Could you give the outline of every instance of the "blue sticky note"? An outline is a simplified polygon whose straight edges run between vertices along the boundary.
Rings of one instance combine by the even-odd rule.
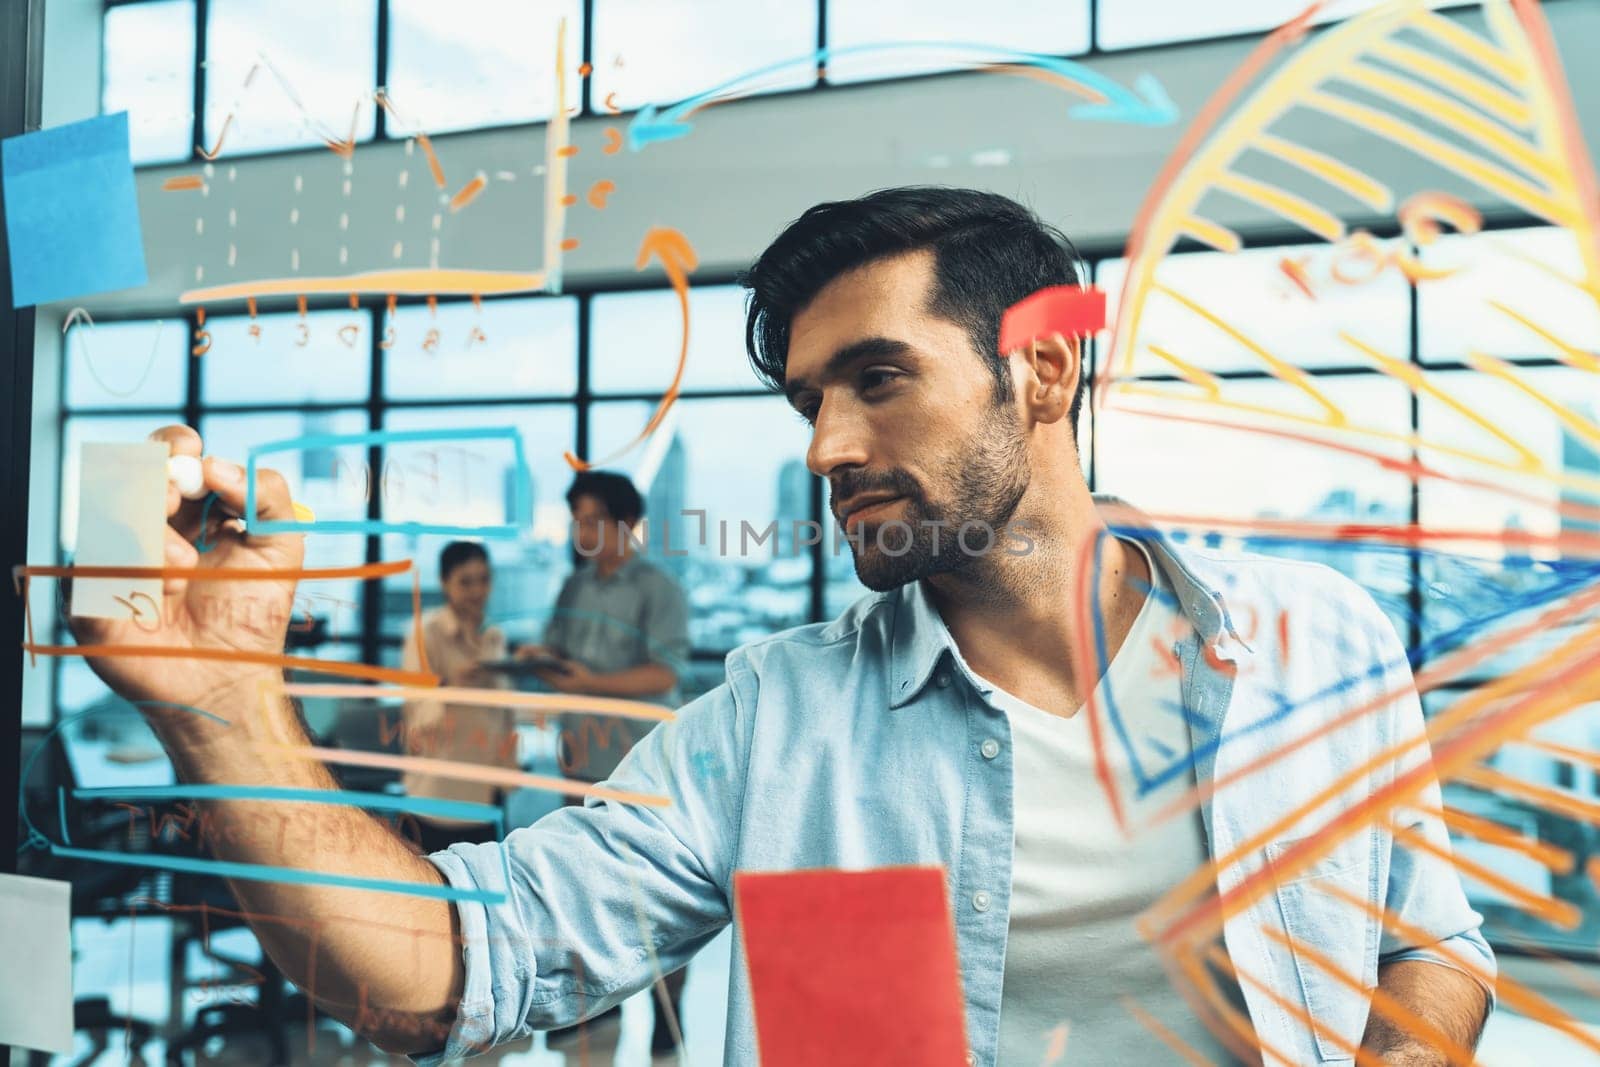
[[[9,247],[14,307],[22,307],[144,285],[148,280],[130,150],[127,112],[123,112],[9,138],[0,143],[0,174]]]

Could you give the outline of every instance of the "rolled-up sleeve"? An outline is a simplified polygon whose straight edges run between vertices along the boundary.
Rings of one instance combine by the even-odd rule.
[[[1495,1004],[1496,959],[1480,930],[1483,917],[1469,905],[1454,861],[1448,831],[1441,817],[1442,799],[1419,699],[1405,652],[1386,619],[1379,617],[1382,662],[1389,665],[1385,684],[1392,695],[1388,749],[1396,754],[1393,769],[1396,782],[1421,783],[1408,802],[1396,806],[1389,816],[1396,836],[1392,839],[1383,904],[1388,921],[1383,924],[1379,947],[1379,961],[1421,960],[1449,967],[1476,979],[1487,993],[1491,1011]]]
[[[755,683],[737,656],[729,658],[729,680],[691,703],[636,745],[603,788],[628,797],[587,800],[584,807],[565,807],[493,844],[459,844],[429,857],[454,889],[499,897],[488,902],[465,900],[456,902],[466,979],[455,1022],[444,1049],[415,1060],[429,1066],[541,1030],[573,1024],[613,1005],[684,964],[731,920],[728,888],[737,845],[750,726],[739,687]]]

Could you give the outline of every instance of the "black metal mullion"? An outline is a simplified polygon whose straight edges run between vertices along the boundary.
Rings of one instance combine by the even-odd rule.
[[[384,335],[387,327],[386,310],[372,310],[369,353],[371,370],[367,406],[370,431],[383,429],[385,418],[385,382]],[[378,664],[383,602],[383,578],[370,578],[362,583],[362,617],[360,631],[362,661],[369,664]],[[367,520],[376,521],[382,519],[381,474],[384,452],[383,445],[374,443],[367,447]],[[365,559],[368,564],[380,562],[382,549],[381,534],[371,533],[366,536]]]
[[[594,0],[583,0],[580,14],[581,30],[580,68],[590,70],[589,76],[580,78],[580,104],[581,114],[592,114],[592,85],[594,64],[593,25]]]
[[[818,9],[816,47],[819,55],[825,55],[828,44],[827,14],[828,0],[817,0]],[[826,60],[820,60],[816,65],[816,86],[821,87],[826,87],[830,84],[826,76]]]
[[[0,513],[0,551],[10,563],[28,560],[29,490],[33,409],[33,380],[36,316],[34,308],[14,308],[10,277],[0,271],[0,491],[5,507]],[[43,61],[44,0],[21,0],[0,5],[0,137],[16,136],[39,128]],[[0,604],[0,644],[8,653],[0,658],[0,782],[14,783],[20,780],[24,672],[27,661],[18,651],[24,640],[24,603],[22,597],[6,596]],[[9,787],[0,790],[0,872],[14,873],[17,869],[20,790]],[[8,238],[0,227],[0,261],[8,260]],[[0,1044],[0,1062],[10,1061],[10,1048]]]
[[[193,73],[191,149],[189,159],[201,159],[201,150],[205,142],[205,107],[207,86],[206,65],[208,53],[206,32],[209,14],[209,0],[195,0],[195,18],[194,69]]]
[[[578,298],[577,335],[577,391],[575,399],[576,408],[575,455],[587,457],[590,444],[590,429],[591,407],[595,399],[590,388],[592,325],[592,296],[583,295]]]
[[[374,84],[381,91],[386,85],[388,74],[390,19],[390,0],[378,0],[377,12]],[[374,141],[383,141],[387,135],[386,111],[374,102],[375,112]]]

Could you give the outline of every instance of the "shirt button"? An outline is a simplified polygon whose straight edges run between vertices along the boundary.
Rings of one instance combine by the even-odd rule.
[[[997,740],[991,738],[983,741],[980,747],[981,753],[985,759],[993,759],[999,754],[1001,746]]]
[[[975,909],[979,912],[985,912],[989,909],[990,903],[990,896],[988,892],[980,890],[973,895],[972,902]]]
[[[949,686],[950,682],[949,676],[945,672],[941,672],[935,676],[935,684],[940,688],[945,688]]]

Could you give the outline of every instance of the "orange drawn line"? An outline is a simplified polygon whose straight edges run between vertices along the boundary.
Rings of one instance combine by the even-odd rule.
[[[610,194],[615,191],[616,186],[613,181],[602,179],[595,182],[587,192],[587,199],[590,205],[597,209],[604,209],[607,205],[607,199]]]
[[[234,649],[130,645],[38,645],[24,644],[24,650],[39,655],[69,658],[98,658],[125,657],[199,660],[254,664],[406,685],[425,685],[438,680],[435,675],[357,663]]]
[[[202,175],[182,175],[169,178],[163,181],[161,188],[165,191],[182,191],[202,189],[205,183]]]
[[[592,72],[592,64],[585,62],[580,65],[578,69],[578,73],[580,77],[588,77]]]
[[[570,207],[576,205],[578,198],[576,194],[564,194],[560,199],[561,206]]]
[[[611,155],[619,152],[623,142],[621,132],[615,127],[605,127],[604,132],[607,143],[602,149],[603,154]]]
[[[63,566],[57,565],[19,565],[13,568],[13,575],[25,577],[82,578],[181,578],[199,580],[314,580],[340,578],[377,578],[405,573],[412,568],[412,560],[402,560],[326,568],[191,567],[158,566],[154,567],[86,565]]]
[[[472,202],[487,186],[487,179],[483,174],[479,174],[462,187],[449,201],[449,211],[455,212],[460,210]]]
[[[560,243],[560,247],[562,251],[570,251],[579,247],[580,242],[578,238],[566,237]]]
[[[1299,957],[1308,961],[1348,989],[1365,998],[1370,998],[1371,1007],[1397,1024],[1409,1035],[1419,1036],[1436,1050],[1445,1054],[1451,1063],[1468,1064],[1475,1062],[1473,1051],[1460,1045],[1427,1019],[1381,987],[1369,990],[1359,976],[1352,975],[1326,954],[1311,947],[1305,940],[1296,938],[1265,924],[1261,929],[1268,938],[1277,942]]]
[[[641,243],[635,269],[643,270],[652,257],[659,259],[679,300],[682,323],[681,341],[676,373],[651,418],[635,438],[611,455],[599,461],[600,466],[608,463],[648,438],[658,427],[677,398],[686,366],[690,331],[689,288],[687,273],[698,266],[697,256],[692,246],[680,231],[663,227],[654,227],[648,231]],[[563,452],[564,460],[576,471],[588,470],[597,464],[585,460],[570,452]]]
[[[1535,917],[1570,930],[1578,927],[1583,917],[1581,910],[1569,902],[1548,897],[1529,891],[1512,880],[1480,863],[1452,853],[1449,848],[1440,846],[1407,826],[1390,826],[1394,839],[1414,849],[1454,865],[1459,873],[1465,874],[1493,888],[1509,899],[1517,907]]]
[[[1320,1032],[1342,1051],[1353,1056],[1357,1067],[1384,1067],[1383,1062],[1371,1051],[1363,1048],[1324,1026],[1319,1025],[1317,1020],[1304,1005],[1283,995],[1270,983],[1263,980],[1246,970],[1240,969],[1236,972],[1242,980],[1253,986],[1282,1010],[1290,1015],[1310,1032]],[[1214,965],[1221,966],[1231,964],[1229,956],[1219,945],[1207,945],[1204,954]]]
[[[1446,956],[1466,973],[1487,985],[1493,984],[1498,999],[1528,1018],[1561,1031],[1593,1050],[1600,1051],[1600,1038],[1589,1032],[1551,1002],[1502,972],[1497,975],[1489,973],[1479,960],[1461,951],[1454,951],[1439,942],[1436,933],[1401,919],[1388,910],[1339,885],[1336,880],[1326,879],[1318,883],[1318,891],[1363,912],[1368,919],[1375,920],[1408,944],[1429,946]]]
[[[186,291],[180,295],[180,302],[186,304],[286,295],[354,293],[376,295],[404,294],[417,296],[435,294],[469,296],[473,293],[499,295],[540,291],[545,283],[545,273],[456,269],[416,269],[402,268],[372,271],[340,276],[262,279]]]
[[[533,774],[503,768],[425,757],[292,745],[257,744],[257,748],[274,750],[286,754],[333,764],[416,772],[514,788],[530,788],[583,797],[592,797],[652,807],[671,807],[673,802],[668,797],[592,785],[572,779]]]
[[[1438,809],[1430,809],[1430,813],[1438,815],[1445,824],[1473,837],[1499,847],[1516,851],[1558,874],[1571,874],[1577,861],[1572,853],[1549,843],[1530,838],[1499,823],[1448,807]]]
[[[1528,728],[1525,719],[1540,721],[1571,706],[1563,703],[1556,713],[1546,710],[1550,699],[1540,691],[1488,717],[1477,713],[1488,700],[1468,700],[1429,721],[1427,732],[1394,745],[1338,778],[1301,805],[1237,845],[1229,855],[1217,861],[1223,867],[1238,864],[1313,812],[1331,803],[1387,765],[1393,765],[1413,751],[1427,745],[1430,734],[1441,736],[1461,722],[1489,721],[1459,736],[1451,736],[1434,744],[1432,762],[1423,761],[1330,819],[1323,827],[1286,851],[1283,866],[1287,871],[1301,870],[1333,849],[1349,833],[1376,820],[1396,805],[1407,803],[1438,776],[1441,781],[1452,775],[1471,782],[1478,774],[1489,780],[1517,781],[1468,764],[1496,746],[1507,734]],[[1558,701],[1573,685],[1588,693],[1600,677],[1600,666],[1590,664],[1586,647],[1593,639],[1593,630],[1587,630],[1529,668],[1526,677],[1545,676]],[[1271,890],[1271,873],[1263,867],[1218,898],[1192,910],[1162,936],[1173,938],[1192,925],[1214,918],[1221,920],[1240,913]],[[1369,714],[1395,699],[1404,699],[1411,687],[1407,685],[1368,702],[1363,710]],[[1192,895],[1209,889],[1197,875],[1184,882],[1180,890]],[[1548,664],[1574,654],[1583,657],[1574,665],[1552,673]],[[1592,812],[1585,821],[1600,823],[1600,805],[1586,805]],[[1486,698],[1506,687],[1501,683],[1483,688]],[[1513,674],[1511,681],[1525,680]]]
[[[620,114],[622,109],[616,104],[614,100],[616,93],[613,91],[607,93],[603,101],[603,105],[607,111],[612,114]]]
[[[1309,257],[1280,257],[1278,264],[1280,271],[1284,274],[1310,299],[1315,300],[1316,296],[1305,268],[1305,264]]]
[[[381,689],[366,685],[351,685],[331,683],[289,683],[284,684],[284,691],[293,696],[335,699],[406,699],[415,700],[432,699],[477,706],[546,709],[588,714],[600,714],[667,722],[675,721],[676,714],[661,706],[633,700],[558,693],[540,693],[464,687],[430,686],[397,686]]]
[[[1185,1061],[1195,1067],[1214,1067],[1212,1061],[1205,1057],[1192,1045],[1177,1035],[1148,1012],[1132,997],[1124,995],[1119,998],[1126,1010]]]
[[[431,141],[425,133],[418,133],[415,138],[423,150],[436,186],[441,189],[445,188],[446,180],[442,165],[432,146]]]
[[[215,160],[220,152],[224,140],[233,120],[231,111],[225,118],[223,125],[211,150],[207,151],[203,146],[197,146],[199,153],[208,161]]]
[[[577,145],[565,144],[556,149],[556,153],[559,157],[566,158],[570,158],[578,154],[579,149]]]

